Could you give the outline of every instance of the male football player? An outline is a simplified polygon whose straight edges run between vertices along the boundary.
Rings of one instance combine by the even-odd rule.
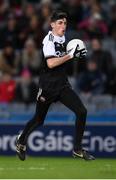
[[[23,131],[17,138],[16,141],[16,150],[18,155],[21,160],[25,160],[26,148],[27,141],[28,137],[33,130],[38,127],[44,124],[44,121],[50,105],[54,102],[59,101],[62,103],[74,112],[76,116],[75,127],[74,147],[73,152],[73,156],[76,157],[82,158],[86,160],[92,160],[95,158],[82,148],[82,140],[85,127],[87,112],[87,111],[80,99],[77,95],[72,89],[70,84],[68,81],[66,73],[66,65],[68,61],[75,57],[76,49],[77,48],[73,48],[69,51],[71,52],[66,53],[65,34],[67,23],[67,14],[63,12],[57,11],[59,12],[54,12],[51,17],[51,26],[52,30],[48,32],[46,36],[43,41],[43,58],[42,62],[41,73],[39,81],[39,91],[37,97],[36,106],[36,110],[35,114],[32,119],[28,122]],[[80,51],[81,57],[86,55],[86,49],[84,53]]]

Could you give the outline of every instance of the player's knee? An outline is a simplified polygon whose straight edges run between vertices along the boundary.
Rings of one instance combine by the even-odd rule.
[[[44,121],[39,119],[38,120],[38,125],[40,126],[44,124]]]
[[[84,107],[82,107],[82,109],[81,107],[77,113],[77,116],[79,116],[79,118],[82,118],[87,116],[87,109]]]
[[[86,116],[87,114],[87,110],[84,106],[81,110],[81,115]]]
[[[87,115],[87,110],[84,106],[82,112],[82,115],[83,113],[86,117]]]
[[[35,117],[36,121],[38,124],[40,126],[44,124],[44,122],[41,118],[37,117]]]

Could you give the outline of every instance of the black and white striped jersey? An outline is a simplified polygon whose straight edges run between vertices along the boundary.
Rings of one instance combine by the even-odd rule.
[[[66,63],[63,64],[56,67],[50,69],[47,65],[47,60],[48,58],[61,57],[65,55],[66,53],[66,47],[65,40],[65,36],[60,37],[53,34],[52,31],[49,31],[47,35],[45,37],[43,41],[43,55],[41,71],[40,80],[40,84],[43,88],[43,85],[46,89],[48,84],[52,86],[52,88],[57,88],[61,86],[66,82],[67,82],[66,67]]]
[[[60,37],[58,36],[53,35],[53,34],[50,30],[49,32],[45,38],[44,37],[43,44],[43,52],[44,58],[48,58],[53,56],[60,57],[64,55],[66,50],[65,47],[65,36]]]

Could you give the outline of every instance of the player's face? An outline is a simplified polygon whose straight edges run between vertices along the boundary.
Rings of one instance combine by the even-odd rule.
[[[51,23],[53,33],[56,35],[61,36],[63,36],[66,30],[67,22],[66,18],[62,18],[64,19],[60,19],[56,21]]]

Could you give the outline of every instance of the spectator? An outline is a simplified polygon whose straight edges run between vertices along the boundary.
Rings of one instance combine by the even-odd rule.
[[[32,16],[36,15],[36,12],[34,6],[30,4],[27,4],[25,8],[23,9],[24,11],[24,16],[22,18],[22,22],[25,27],[27,27],[29,24],[29,22]]]
[[[3,0],[0,0],[0,28],[3,28],[5,26],[5,22],[7,17],[8,11],[8,7],[7,3]]]
[[[24,45],[28,37],[28,35],[25,28],[21,27],[19,27],[17,38],[16,48],[20,51],[24,48]]]
[[[102,72],[106,75],[107,79],[109,80],[110,77],[113,69],[113,65],[112,54],[108,51],[104,50],[102,46],[102,41],[100,39],[94,38],[96,39],[92,39],[91,44],[92,52],[91,56],[93,56],[97,63],[99,68],[101,71]]]
[[[33,76],[38,76],[39,74],[40,67],[41,61],[41,54],[39,50],[38,51],[35,45],[35,41],[34,43],[33,39],[28,39],[25,43],[25,47],[23,51],[22,50],[21,65],[21,70],[26,69],[28,69],[32,75]]]
[[[84,32],[82,33],[85,35],[83,35],[85,39],[91,39],[95,37],[102,38],[104,38],[108,33],[108,26],[106,22],[105,20],[104,22],[104,20],[101,7],[100,8],[99,3],[97,4],[98,3],[93,3],[93,5],[91,7],[91,12],[89,16],[78,24],[78,29]]]
[[[82,4],[83,12],[83,16],[82,20],[83,20],[89,17],[90,15],[91,6],[91,2],[88,0],[82,0]]]
[[[112,70],[111,77],[109,83],[107,83],[106,91],[105,92],[106,94],[110,94],[116,96],[116,67],[114,67],[113,72]]]
[[[41,21],[37,16],[33,16],[30,18],[29,25],[29,26],[27,30],[28,37],[34,38],[33,39],[35,42],[37,48],[41,48],[41,43],[43,38],[44,32],[43,34]]]
[[[12,79],[12,75],[8,73],[3,73],[2,78],[2,80],[0,82],[0,103],[9,103],[13,101],[14,101],[15,97],[16,82]]]
[[[66,1],[63,1],[61,5],[61,8],[68,13],[70,18],[69,21],[69,26],[71,30],[75,30],[76,28],[76,24],[81,22],[83,18],[83,8],[80,0],[70,0]]]
[[[50,18],[52,10],[52,5],[51,1],[49,2],[44,1],[46,2],[42,1],[41,1],[41,5],[39,10],[41,13],[41,18],[43,23],[43,27],[44,33],[45,35],[47,33],[50,27],[49,26],[50,22]]]
[[[17,39],[16,48],[20,50],[22,50],[24,47],[25,42],[28,38],[30,34],[29,33],[30,27],[29,23],[30,25],[30,21],[32,17],[36,15],[36,13],[35,8],[30,4],[25,5],[27,6],[22,6],[22,13],[20,17],[18,17],[18,30]]]
[[[23,0],[19,0],[13,1],[15,0],[9,0],[9,5],[12,11],[18,19],[21,15],[22,16],[23,11],[22,10]]]
[[[26,69],[24,70],[23,70],[21,74],[21,78],[17,85],[16,92],[16,96],[15,101],[20,102],[29,103],[33,103],[31,102],[35,101],[36,97],[36,93],[37,87],[33,80],[32,79],[31,73]]]
[[[34,14],[35,16],[36,11],[35,13],[35,9],[33,5],[31,4],[27,4],[26,8],[25,9],[25,16],[30,19]]]
[[[1,71],[3,71],[8,72],[13,74],[17,74],[19,70],[18,71],[19,57],[20,57],[18,53],[17,54],[10,42],[6,42],[5,46],[1,52],[0,53],[0,67]]]
[[[112,6],[111,9],[110,19],[109,28],[109,33],[111,37],[112,35],[112,38],[116,40],[116,4]]]
[[[77,89],[80,90],[81,93],[90,94],[94,94],[92,95],[98,94],[102,94],[104,92],[105,84],[105,77],[103,73],[101,73],[101,72],[98,68],[98,66],[96,62],[92,59],[87,62],[87,70],[84,72],[80,73],[80,75],[78,75],[77,80]]]
[[[10,14],[8,18],[8,19],[6,27],[1,30],[1,36],[0,37],[1,43],[0,47],[3,48],[5,44],[3,44],[7,42],[5,41],[7,41],[11,42],[14,48],[16,47],[17,39],[17,32],[18,34],[17,27],[17,23],[15,18],[13,14]]]

